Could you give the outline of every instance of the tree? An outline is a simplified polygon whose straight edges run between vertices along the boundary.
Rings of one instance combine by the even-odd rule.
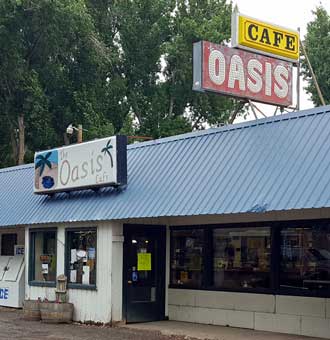
[[[322,6],[316,8],[313,12],[315,19],[307,25],[307,33],[305,37],[304,45],[322,94],[326,103],[330,103],[330,58],[330,16]],[[306,60],[303,58],[302,65],[302,73],[308,84],[306,88],[307,91],[311,96],[314,105],[318,106],[322,105],[320,100],[309,69]]]
[[[231,3],[221,0],[46,0],[1,0],[0,8],[0,167],[32,160],[35,150],[51,148],[68,142],[65,130],[70,123],[75,125],[82,124],[85,130],[84,140],[111,135],[115,133],[123,133],[162,137],[220,124],[226,121],[234,106],[234,100],[215,95],[192,92],[192,50],[194,42],[203,39],[219,43],[228,41],[230,34]]]
[[[113,20],[115,30],[114,41],[121,51],[120,58],[121,68],[121,72],[126,82],[126,87],[125,98],[127,113],[131,112],[134,116],[137,124],[137,128],[136,133],[150,135],[154,137],[160,137],[159,129],[164,103],[164,96],[159,84],[162,78],[161,69],[162,56],[165,42],[170,40],[171,36],[170,26],[171,14],[174,9],[175,1],[161,0],[156,1],[148,0],[138,0],[134,1],[125,0],[116,2],[111,6],[111,10],[117,18]]]
[[[122,84],[119,100],[122,104],[121,118],[125,118],[129,114],[134,114],[136,125],[135,133],[157,138],[202,128],[207,125],[217,125],[226,121],[233,108],[233,100],[215,95],[202,95],[192,91],[192,50],[194,42],[202,39],[220,42],[228,41],[230,34],[231,3],[227,4],[225,0],[191,1],[160,0],[156,1],[146,0],[99,1],[89,0],[90,5],[97,20],[101,36],[107,36],[106,44],[109,49],[117,46],[120,51],[120,57],[118,61],[116,81]],[[121,119],[118,128],[125,120]]]
[[[34,151],[63,144],[63,135],[69,123],[82,123],[87,130],[86,137],[91,138],[105,134],[113,134],[113,127],[104,116],[102,109],[102,101],[105,85],[104,70],[108,61],[100,49],[100,45],[93,21],[86,7],[84,0],[53,0],[5,0],[0,3],[0,109],[4,123],[0,128],[2,137],[0,150],[4,153],[1,158],[4,165],[23,162],[22,155],[19,156],[19,146],[25,141],[24,149],[26,160],[31,161]]]
[[[113,125],[114,133],[120,133],[124,126],[131,121],[129,116],[130,108],[127,101],[127,81],[123,67],[123,63],[120,56],[121,54],[120,46],[117,41],[118,39],[118,20],[120,19],[121,1],[111,0],[86,0],[87,7],[92,18],[99,38],[98,48],[107,61],[103,69],[103,73],[101,77],[103,83],[102,85],[103,89],[102,98],[98,98],[102,104],[102,110],[107,121]],[[132,133],[133,131],[129,129]]]
[[[165,69],[165,73],[167,82],[168,106],[168,116],[174,115],[175,117],[187,111],[189,115],[189,119],[193,129],[203,128],[204,124],[213,125],[217,125],[226,121],[233,110],[234,102],[230,99],[217,95],[207,94],[199,94],[191,90],[192,84],[192,44],[197,41],[202,40],[207,40],[217,43],[223,43],[228,42],[230,35],[230,22],[232,9],[232,5],[224,0],[202,1],[189,1],[181,0],[176,3],[175,17],[173,15],[172,28],[172,39],[167,43],[165,52],[167,64]]]

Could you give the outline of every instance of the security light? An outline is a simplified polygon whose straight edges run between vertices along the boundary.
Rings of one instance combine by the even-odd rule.
[[[70,125],[66,128],[66,133],[70,135],[72,135],[75,128],[74,128],[72,124],[68,124]]]

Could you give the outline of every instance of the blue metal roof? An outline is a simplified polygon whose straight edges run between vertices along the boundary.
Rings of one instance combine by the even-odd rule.
[[[187,216],[217,214],[230,214],[252,212],[261,212],[330,207],[330,105],[319,108],[238,124],[128,146],[128,184],[126,189],[121,191],[110,188],[103,188],[100,192],[86,191],[57,194],[53,197],[33,195],[33,165],[28,165],[0,170],[0,226],[76,221],[87,221],[174,216]]]

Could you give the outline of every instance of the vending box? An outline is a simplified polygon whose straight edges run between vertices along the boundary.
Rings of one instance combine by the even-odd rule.
[[[15,255],[13,256],[0,256],[0,306],[14,307],[18,308],[22,307],[23,302],[24,298],[24,269],[25,271],[24,255]]]

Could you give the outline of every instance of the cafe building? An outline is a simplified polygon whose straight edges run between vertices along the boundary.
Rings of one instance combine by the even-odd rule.
[[[64,273],[68,280],[68,300],[74,304],[74,320],[82,322],[109,323],[125,322],[130,323],[165,319],[330,338],[330,105],[318,108],[146,142],[127,145],[127,184],[123,176],[120,186],[102,187],[103,171],[96,188],[63,192],[59,190],[47,195],[35,195],[36,186],[52,187],[60,184],[52,180],[54,171],[70,174],[73,179],[84,176],[85,172],[61,167],[55,155],[42,154],[53,166],[41,180],[34,177],[35,172],[41,171],[41,165],[25,165],[0,170],[0,215],[1,237],[12,233],[13,245],[25,244],[24,298],[55,300],[55,278]],[[117,148],[117,154],[126,150]],[[112,152],[113,163],[117,159]]]

